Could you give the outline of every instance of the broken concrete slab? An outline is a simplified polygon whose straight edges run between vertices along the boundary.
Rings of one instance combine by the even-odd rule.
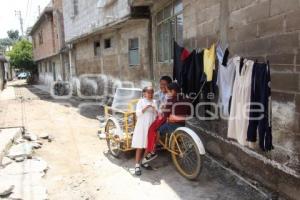
[[[47,191],[45,187],[41,186],[28,186],[28,185],[22,188],[14,189],[13,193],[9,196],[9,199],[14,199],[31,200],[44,200],[48,199]]]
[[[14,189],[14,185],[5,183],[0,183],[0,197],[5,197],[12,193],[13,189]]]
[[[38,139],[37,135],[36,135],[32,133],[27,133],[23,135],[23,138],[29,141],[36,141]]]
[[[47,164],[43,159],[39,158],[35,158],[31,159],[28,159],[20,163],[15,162],[9,165],[0,171],[0,177],[4,175],[12,175],[36,173],[40,173],[45,174],[46,170],[47,172],[48,166]]]
[[[19,156],[21,157],[16,157],[14,160],[17,162],[23,162],[26,158],[23,156]]]
[[[5,167],[13,162],[14,161],[7,157],[4,157],[2,160],[1,166],[4,167]]]
[[[48,142],[52,142],[55,138],[53,136],[49,135],[48,138]]]
[[[23,129],[21,128],[8,128],[6,129],[0,129],[0,162],[1,162],[3,158],[9,149],[12,145],[14,140],[20,137],[22,137],[21,136]]]
[[[34,143],[31,143],[34,149],[39,149],[43,146],[41,144],[37,142],[32,142]]]
[[[17,157],[25,157],[30,158],[32,157],[33,149],[33,145],[29,143],[25,142],[27,143],[22,143],[12,146],[7,156],[8,157],[12,159],[15,159]]]
[[[8,199],[20,199],[24,200],[28,199],[29,200],[36,199],[38,200],[43,199],[47,199],[47,192],[43,184],[43,182],[42,178],[43,174],[41,173],[29,173],[31,174],[26,174],[6,175],[0,176],[0,184],[3,183],[6,185],[13,185],[14,187],[13,192],[9,195]]]
[[[48,139],[49,138],[49,134],[47,133],[43,133],[39,135],[39,138],[44,139]]]
[[[26,142],[27,141],[22,138],[16,138],[18,139],[14,140],[14,144],[18,144]]]

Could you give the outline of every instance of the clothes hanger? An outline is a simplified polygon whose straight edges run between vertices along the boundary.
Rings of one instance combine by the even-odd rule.
[[[239,72],[241,76],[242,69],[244,65],[244,57],[241,57],[240,60]]]

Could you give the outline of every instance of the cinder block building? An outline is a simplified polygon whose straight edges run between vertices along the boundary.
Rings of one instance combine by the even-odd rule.
[[[75,0],[73,1],[63,1],[64,15],[64,21],[66,40],[70,50],[70,57],[72,72],[75,77],[85,74],[104,74],[125,80],[136,80],[146,78],[151,79],[150,72],[151,68],[149,63],[150,57],[149,52],[150,46],[149,39],[151,36],[149,20],[150,14],[148,7],[143,6],[134,8],[129,5],[128,1],[106,0],[101,1],[97,0]]]
[[[128,80],[137,82],[144,79],[157,82],[162,75],[172,74],[173,58],[173,39],[190,50],[197,48],[206,48],[217,42],[229,46],[230,56],[237,55],[260,61],[269,60],[271,65],[273,125],[273,138],[275,146],[275,150],[268,154],[243,148],[226,138],[227,122],[200,122],[192,119],[187,125],[197,130],[206,144],[206,148],[209,153],[245,174],[288,198],[297,199],[300,195],[299,191],[300,163],[300,67],[300,2],[296,0],[181,0],[163,0],[159,1],[149,0],[72,0],[63,0],[64,15],[65,38],[69,48],[69,59],[73,77],[77,77],[83,74],[102,74],[109,75],[122,80]]]
[[[33,56],[38,66],[39,76],[39,81],[49,86],[53,81],[64,80],[68,78],[70,69],[68,62],[68,55],[65,50],[64,28],[63,23],[62,0],[52,0],[43,11],[29,33],[32,39],[33,47]]]

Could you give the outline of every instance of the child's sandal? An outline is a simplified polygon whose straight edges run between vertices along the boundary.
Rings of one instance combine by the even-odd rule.
[[[141,174],[141,168],[139,167],[135,167],[135,174],[136,176],[140,176]]]

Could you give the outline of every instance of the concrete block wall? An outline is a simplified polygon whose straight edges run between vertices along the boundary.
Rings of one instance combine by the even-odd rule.
[[[64,25],[65,29],[65,38],[67,42],[82,35],[93,32],[94,30],[104,26],[109,23],[115,22],[126,16],[130,14],[130,9],[128,1],[122,0],[116,1],[112,4],[108,6],[103,9],[97,7],[99,0],[78,0],[78,14],[74,16],[74,12],[73,1],[67,0],[63,0]]]
[[[133,20],[133,19],[126,22],[122,27],[115,30],[107,31],[101,34],[91,36],[84,40],[78,42],[74,44],[75,50],[75,59],[76,73],[77,77],[86,74],[93,74],[97,75],[104,74],[120,80],[138,82],[141,80],[150,80],[150,64],[148,42],[149,33],[148,32],[148,20],[139,19]],[[139,39],[139,43],[140,65],[129,66],[128,44],[130,39],[137,38]],[[100,41],[100,55],[96,56],[94,54],[94,41]],[[111,39],[111,48],[105,49],[104,46],[104,40],[109,38]]]
[[[231,55],[238,55],[261,61],[269,60],[271,65],[272,92],[273,104],[273,126],[275,131],[300,134],[300,100],[300,36],[300,2],[297,0],[227,0],[183,0],[184,6],[184,45],[190,49],[197,47],[202,48],[208,47],[213,43],[220,42],[229,44]]]

